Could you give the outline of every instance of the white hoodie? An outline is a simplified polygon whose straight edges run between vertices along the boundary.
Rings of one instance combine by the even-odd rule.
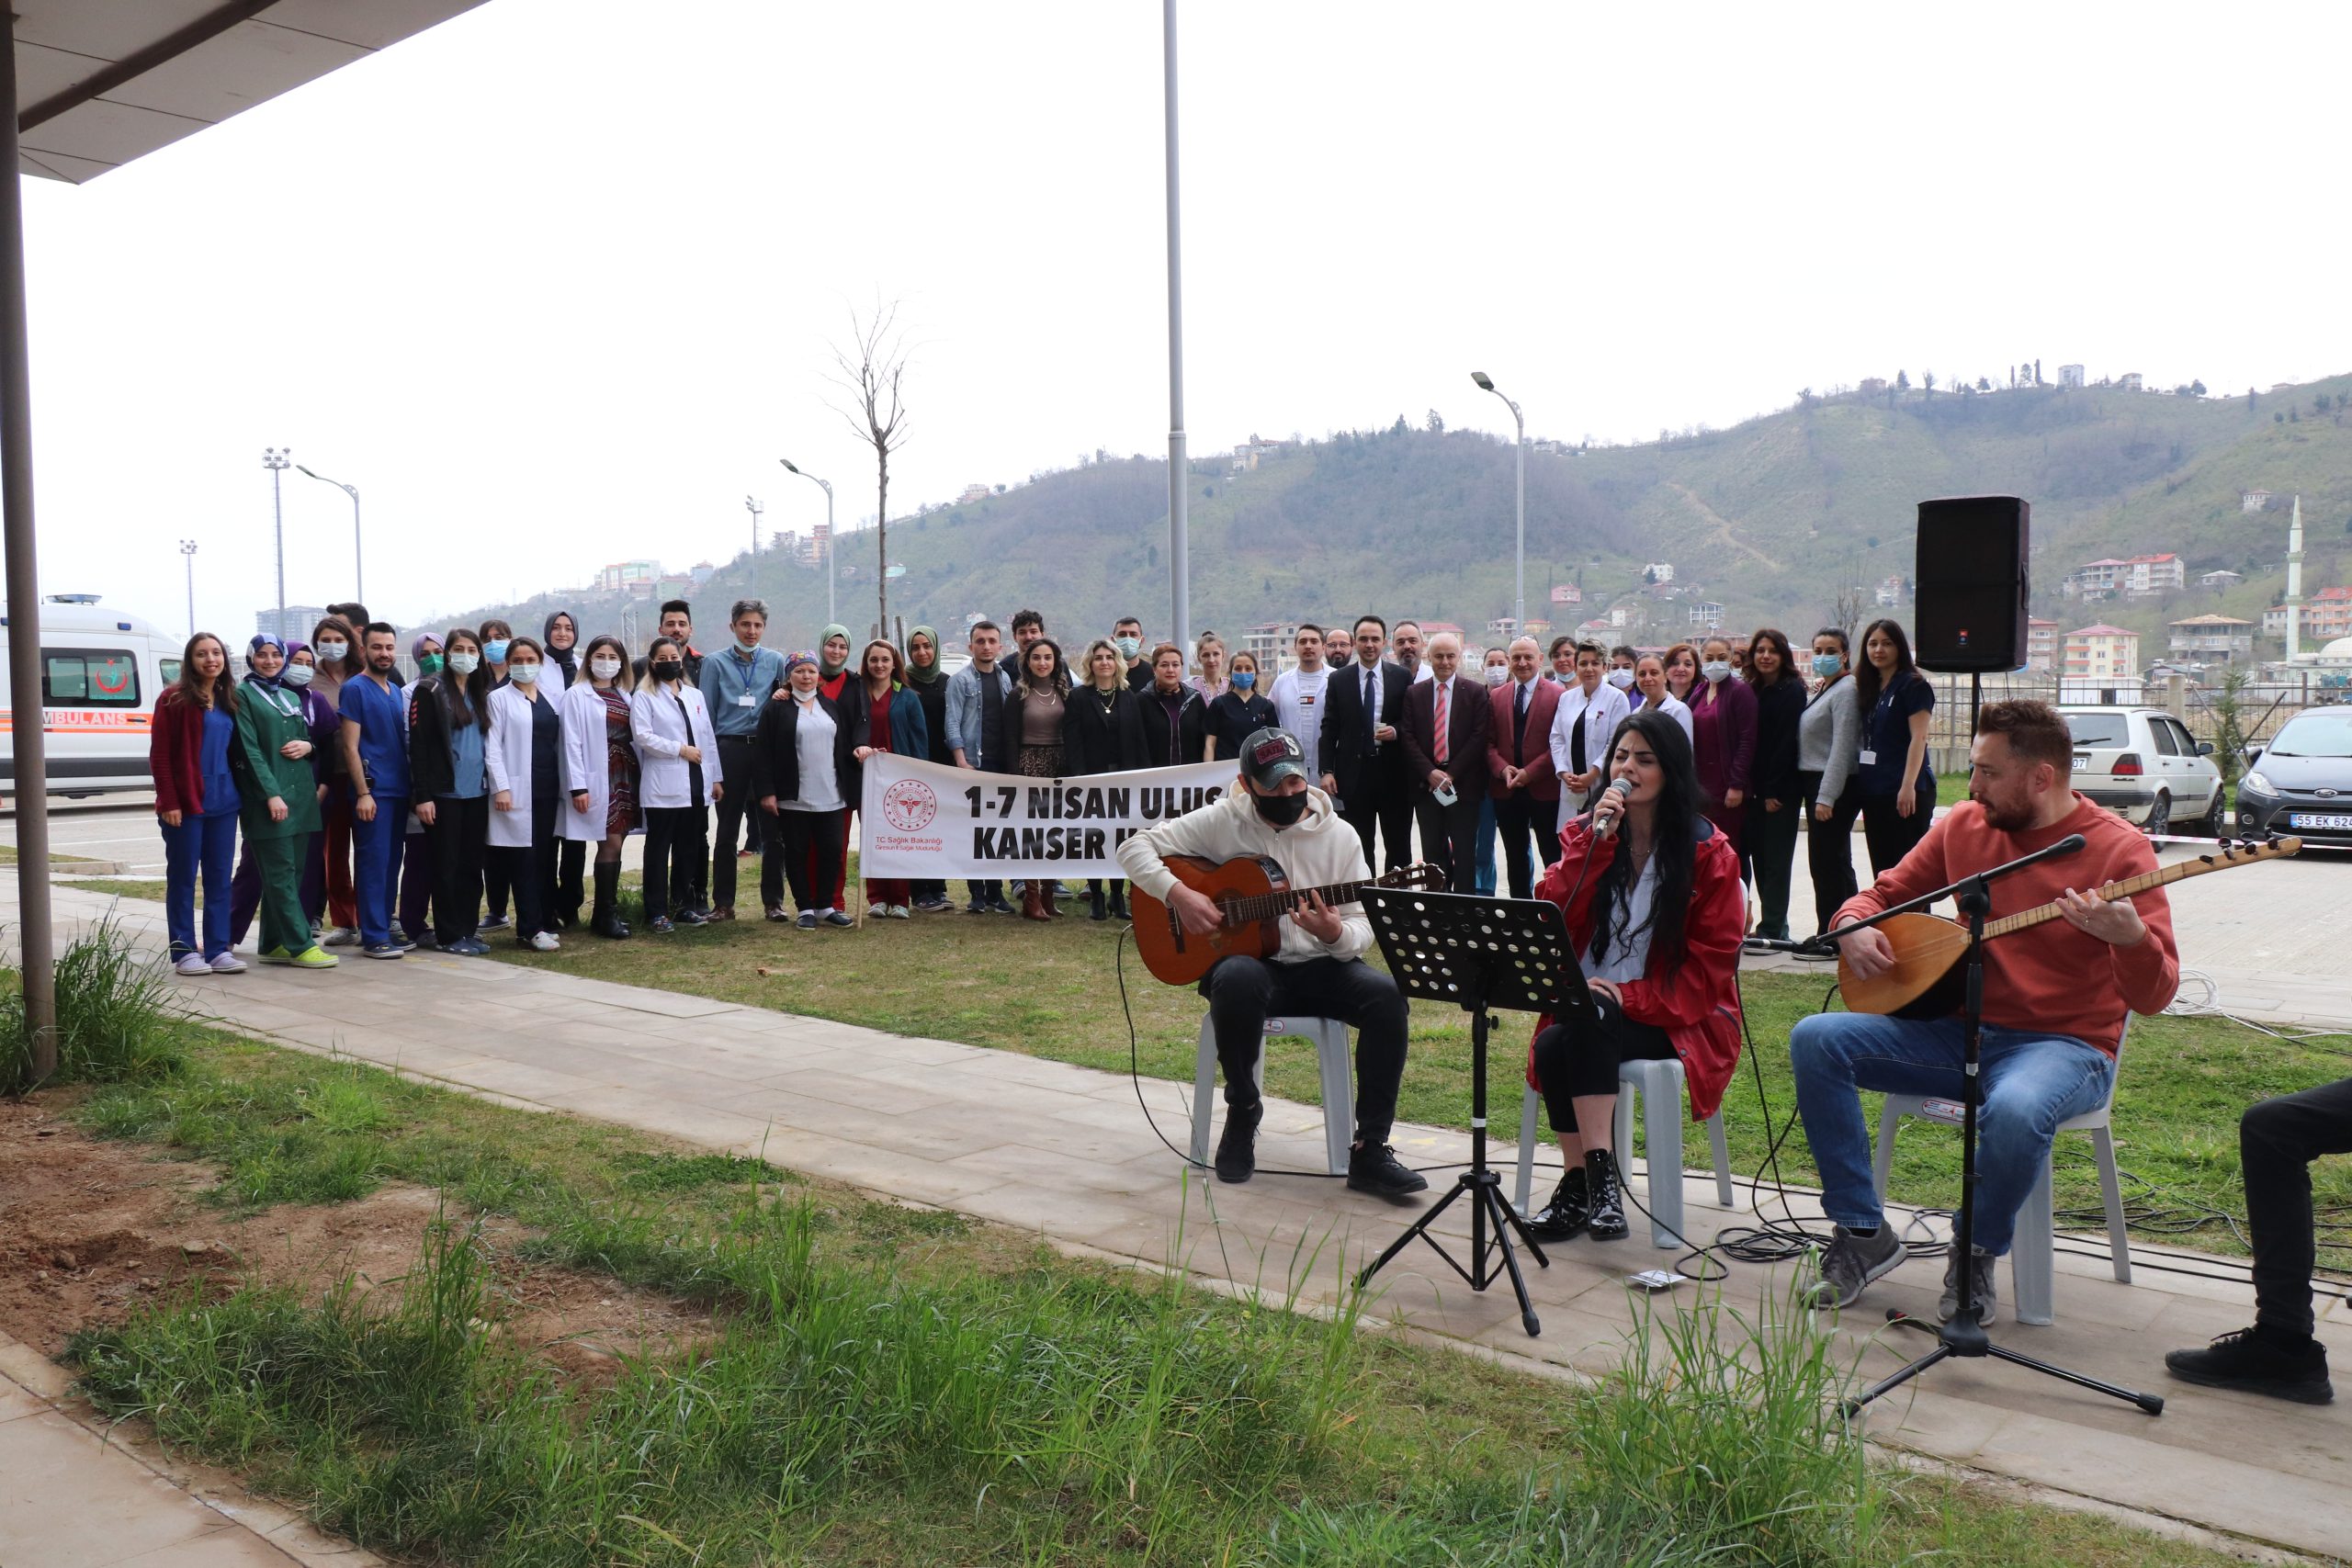
[[[1279,831],[1260,818],[1247,787],[1238,778],[1227,793],[1214,804],[1133,835],[1117,846],[1116,856],[1128,877],[1141,889],[1164,902],[1176,880],[1162,862],[1166,855],[1191,855],[1220,863],[1241,856],[1263,856],[1281,867],[1290,886],[1297,889],[1372,879],[1358,832],[1337,816],[1329,797],[1318,787],[1306,790],[1308,806],[1299,823]],[[1328,945],[1306,932],[1287,915],[1280,922],[1281,945],[1275,962],[1296,963],[1321,957],[1353,958],[1373,947],[1372,927],[1359,902],[1335,907],[1342,920],[1340,940]]]

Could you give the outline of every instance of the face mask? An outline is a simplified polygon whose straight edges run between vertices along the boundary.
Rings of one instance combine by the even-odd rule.
[[[1231,684],[1234,688],[1245,692],[1250,691],[1254,686],[1257,676],[1255,671],[1239,671],[1234,672],[1230,679]]]
[[[494,638],[483,644],[483,656],[492,663],[499,663],[505,660],[509,648],[509,640],[503,638]]]
[[[512,682],[526,686],[535,684],[539,677],[539,667],[536,664],[516,664],[510,667],[508,673]]]
[[[300,687],[307,686],[316,673],[312,666],[289,665],[282,672],[281,679],[286,682]]]
[[[1131,660],[1138,656],[1140,649],[1140,642],[1138,638],[1131,637],[1123,637],[1116,639],[1115,645],[1123,656]]]
[[[619,674],[620,663],[618,660],[608,657],[600,657],[590,661],[591,674],[597,679],[611,680]]]
[[[737,650],[745,656],[750,657],[754,655],[759,645],[755,642],[745,641],[739,637],[735,639],[734,645]]]
[[[447,666],[450,671],[464,676],[469,676],[480,668],[481,657],[478,652],[461,651],[447,655]]]
[[[1307,795],[1304,792],[1294,795],[1271,796],[1258,794],[1252,791],[1253,803],[1258,815],[1271,826],[1281,829],[1295,825],[1302,818],[1308,804]]]
[[[674,659],[651,661],[650,668],[656,680],[662,682],[677,681],[683,677],[683,661]]]
[[[1485,682],[1491,686],[1499,686],[1507,683],[1510,678],[1509,668],[1504,665],[1491,665],[1485,667]]]
[[[1701,672],[1703,678],[1711,682],[1719,682],[1728,678],[1732,671],[1732,667],[1727,660],[1709,660],[1702,663]]]
[[[1837,654],[1815,653],[1812,659],[1812,669],[1816,675],[1825,679],[1836,676],[1841,669],[1843,660]]]
[[[804,689],[796,684],[788,688],[796,701],[805,705],[814,703],[820,694],[818,688],[813,685]]]
[[[330,662],[339,662],[348,655],[348,645],[341,642],[322,641],[317,645],[316,651],[321,660]]]
[[[438,654],[427,654],[418,660],[420,674],[429,675],[439,672],[444,666],[444,657]]]
[[[1609,671],[1606,679],[1610,685],[1621,691],[1630,690],[1634,683],[1633,671],[1620,668]]]

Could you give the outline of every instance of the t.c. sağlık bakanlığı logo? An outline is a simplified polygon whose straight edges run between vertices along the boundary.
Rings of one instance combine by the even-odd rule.
[[[933,790],[921,780],[902,779],[890,784],[882,795],[882,806],[885,818],[890,827],[904,832],[916,832],[927,828],[936,817],[937,802]]]

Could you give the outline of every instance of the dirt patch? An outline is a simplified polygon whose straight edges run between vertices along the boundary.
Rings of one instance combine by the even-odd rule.
[[[411,1268],[441,1201],[436,1191],[412,1186],[388,1186],[362,1200],[333,1205],[280,1205],[247,1214],[221,1208],[205,1199],[220,1173],[207,1163],[164,1158],[150,1145],[94,1138],[71,1120],[77,1094],[64,1090],[32,1100],[0,1100],[0,1330],[54,1357],[77,1328],[121,1322],[140,1305],[192,1289],[217,1297],[253,1279],[317,1293],[347,1273],[373,1285],[394,1282]],[[494,1218],[483,1226],[492,1259],[493,1316],[516,1342],[534,1347],[567,1376],[602,1382],[617,1372],[622,1356],[687,1345],[711,1333],[710,1316],[697,1307],[597,1276],[526,1260],[515,1254],[529,1231]]]

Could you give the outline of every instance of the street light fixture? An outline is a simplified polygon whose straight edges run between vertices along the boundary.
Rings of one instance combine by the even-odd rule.
[[[827,529],[825,551],[828,596],[827,620],[831,625],[838,621],[835,608],[833,555],[835,543],[833,523],[833,490],[830,481],[801,470],[789,458],[779,458],[779,462],[791,473],[810,479],[823,490],[827,500]]]
[[[196,620],[193,605],[193,559],[198,547],[195,541],[184,539],[179,544],[180,550],[186,559],[187,579],[187,627],[189,636],[193,637],[196,629]]]
[[[1517,427],[1516,456],[1517,485],[1517,531],[1515,561],[1514,636],[1523,635],[1526,623],[1524,601],[1525,473],[1526,445],[1523,415],[1519,404],[1498,389],[1484,371],[1473,371],[1472,379],[1480,389],[1493,393],[1502,400],[1512,412]]]
[[[277,625],[279,635],[283,635],[286,602],[285,590],[282,502],[282,471],[290,465],[290,448],[265,448],[264,466],[272,472],[277,557]]]
[[[746,495],[744,503],[752,517],[752,535],[751,554],[754,561],[760,546],[760,518],[763,511],[763,503],[753,497]]]
[[[361,539],[360,493],[356,486],[322,476],[301,465],[295,465],[298,472],[341,489],[350,497],[354,509],[355,547],[355,598],[363,604],[366,600],[364,582],[364,555]]]

